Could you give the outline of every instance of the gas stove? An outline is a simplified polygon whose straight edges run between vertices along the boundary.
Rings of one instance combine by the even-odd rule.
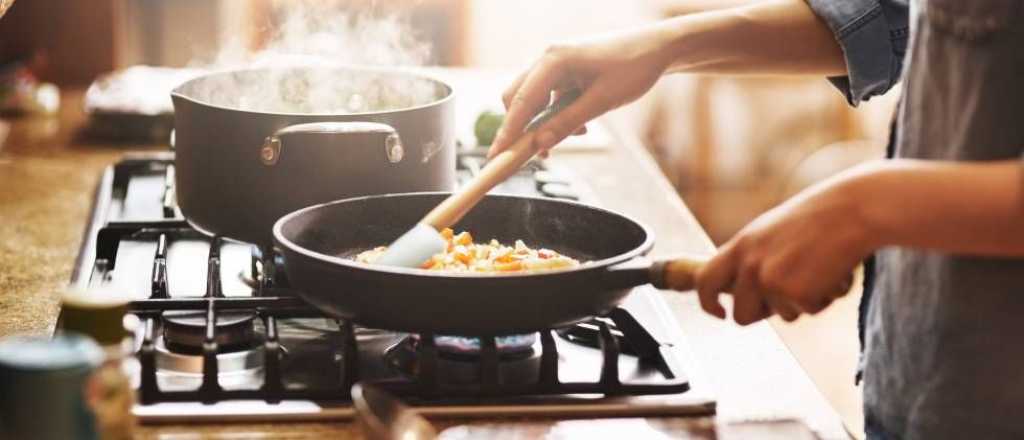
[[[175,204],[173,153],[130,155],[107,169],[98,185],[94,205],[72,281],[76,288],[129,291],[135,299],[128,308],[138,320],[135,354],[140,364],[135,376],[139,400],[133,410],[143,422],[346,419],[353,415],[348,389],[356,382],[367,381],[396,394],[428,416],[562,415],[567,416],[637,416],[713,414],[716,402],[704,386],[692,383],[688,373],[695,369],[677,325],[653,288],[638,288],[623,305],[607,315],[575,326],[527,335],[483,339],[434,335],[412,335],[362,327],[327,317],[296,298],[290,289],[280,258],[268,249],[205,235],[190,227]],[[500,193],[568,198],[592,202],[593,198],[581,183],[537,160],[493,191]],[[459,179],[463,182],[479,170],[484,161],[482,151],[463,150],[459,156]]]

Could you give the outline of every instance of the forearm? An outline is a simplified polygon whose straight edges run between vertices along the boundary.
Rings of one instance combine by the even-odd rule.
[[[874,247],[899,246],[938,250],[943,252],[997,256],[1024,256],[1024,195],[1020,162],[1016,160],[965,163],[901,160],[896,160],[868,166],[854,172],[847,189],[856,196],[858,208]]]
[[[660,2],[660,9],[665,16],[676,16],[739,7],[745,6],[760,1],[758,0],[670,0]]]
[[[745,6],[686,15],[661,22],[657,27],[665,46],[666,56],[670,58],[669,71],[729,74],[796,74],[845,75],[846,67],[841,48],[824,22],[820,20],[803,0],[769,0]]]

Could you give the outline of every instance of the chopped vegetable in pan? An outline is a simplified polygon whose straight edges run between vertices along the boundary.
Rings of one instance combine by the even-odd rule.
[[[422,265],[423,269],[460,272],[482,272],[487,273],[548,270],[569,268],[579,266],[581,262],[548,249],[531,249],[521,240],[517,240],[513,246],[506,246],[493,239],[489,243],[483,244],[474,243],[472,235],[467,231],[455,234],[453,230],[447,228],[440,232],[447,241],[447,251],[437,254]],[[385,245],[362,252],[355,257],[356,261],[372,264],[386,251]]]

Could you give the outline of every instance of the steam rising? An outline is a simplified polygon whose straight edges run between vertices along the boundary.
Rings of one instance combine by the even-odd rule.
[[[247,49],[237,40],[231,41],[222,48],[212,62],[206,63],[208,69],[227,71],[184,85],[181,92],[194,99],[220,106],[250,111],[285,113],[325,113],[336,114],[391,110],[427,104],[442,97],[444,90],[433,82],[408,75],[349,69],[345,66],[411,67],[423,65],[430,56],[430,45],[417,39],[407,21],[397,13],[381,17],[342,9],[334,2],[281,1],[283,18],[264,49],[254,52]]]

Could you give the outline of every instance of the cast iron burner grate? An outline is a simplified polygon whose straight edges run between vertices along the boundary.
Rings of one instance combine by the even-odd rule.
[[[412,344],[408,335],[398,334],[382,340],[361,338],[354,323],[330,319],[292,295],[274,254],[265,249],[252,250],[249,275],[255,286],[250,296],[225,295],[221,273],[223,239],[207,237],[190,227],[166,194],[173,193],[173,155],[148,156],[121,161],[106,172],[98,190],[90,232],[96,240],[86,240],[80,260],[95,254],[95,260],[80,261],[72,281],[82,286],[103,286],[117,270],[119,250],[126,243],[154,243],[147,298],[132,301],[128,308],[143,323],[137,355],[140,362],[139,401],[144,405],[165,402],[200,402],[209,404],[240,399],[277,403],[287,399],[348,402],[350,386],[365,380],[413,402],[429,402],[529,396],[582,394],[611,396],[683,393],[690,388],[679,362],[626,310],[618,307],[606,316],[568,328],[541,331],[532,356],[512,361],[502,358],[494,336],[481,336],[478,356],[453,358],[443,356],[433,334],[420,334]],[[190,311],[206,318],[199,320],[202,331],[198,351],[190,354],[201,360],[197,387],[187,388],[161,386],[160,349],[167,314]],[[251,314],[255,322],[248,335],[251,351],[245,356],[262,355],[261,369],[255,370],[258,379],[245,388],[226,384],[219,356],[237,349],[219,335],[218,320]],[[322,383],[303,383],[286,377],[286,369],[307,361],[290,352],[296,345],[285,341],[290,322],[305,319],[330,323],[309,340],[331,348],[315,364],[333,370]],[[171,295],[169,247],[178,240],[207,242],[205,291]],[[164,180],[160,201],[160,218],[126,218],[128,191],[134,175],[160,175]],[[579,344],[590,346],[599,372],[596,378],[584,379],[563,367],[561,358],[579,357]],[[413,351],[414,368],[404,372],[382,367],[386,352],[403,344]],[[636,357],[636,369],[658,374],[623,379],[619,368],[624,356]],[[447,373],[457,367],[475,372],[450,381]],[[511,362],[522,362],[531,374],[510,378],[508,371],[523,369]],[[138,264],[130,259],[121,264]]]

